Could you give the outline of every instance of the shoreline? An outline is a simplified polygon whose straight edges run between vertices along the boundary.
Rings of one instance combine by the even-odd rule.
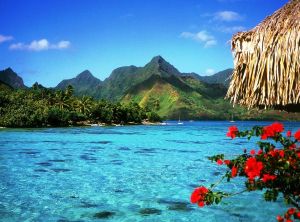
[[[0,126],[0,129],[16,129],[35,128],[59,128],[78,127],[116,127],[127,126],[131,126],[152,125],[152,126],[157,125],[163,125],[163,122],[152,122],[144,121],[141,123],[134,123],[132,122],[124,124],[118,124],[114,123],[110,124],[104,123],[95,123],[79,122],[75,124],[72,124],[64,126],[53,126],[49,125],[41,126],[34,126],[16,127],[10,127]]]
[[[164,120],[166,121],[158,122],[152,122],[144,121],[141,123],[134,123],[132,122],[124,124],[118,124],[114,123],[110,124],[104,123],[93,123],[83,122],[85,123],[80,122],[75,124],[71,124],[66,126],[53,126],[49,125],[43,126],[36,126],[16,127],[8,127],[0,126],[0,130],[3,129],[26,129],[30,128],[34,129],[43,128],[61,128],[82,127],[112,127],[133,126],[143,126],[141,125],[148,126],[166,126],[170,125],[174,126],[174,123],[178,123],[178,120]],[[252,120],[254,119],[248,120],[237,120],[232,122],[229,120],[214,120],[208,119],[206,120],[182,120],[180,125],[186,125],[183,123],[202,122],[209,122],[207,121],[216,122],[227,122],[232,124],[233,125],[237,122],[262,122],[260,121],[267,122],[272,122],[276,121],[281,122],[300,122],[299,120],[268,120],[270,119],[264,120],[259,119],[257,120]]]

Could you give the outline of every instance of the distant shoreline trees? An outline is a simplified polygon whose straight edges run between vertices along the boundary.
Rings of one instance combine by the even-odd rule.
[[[74,89],[70,84],[64,91],[45,88],[37,83],[35,83],[30,89],[8,90],[0,90],[0,126],[5,127],[57,127],[83,125],[94,123],[115,124],[139,124],[146,120],[150,122],[160,122],[161,120],[159,116],[152,110],[142,108],[136,103],[123,104],[110,102],[105,100],[95,100],[89,96],[76,97],[73,95]]]

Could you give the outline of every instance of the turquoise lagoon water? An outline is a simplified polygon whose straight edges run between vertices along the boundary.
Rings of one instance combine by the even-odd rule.
[[[262,201],[261,193],[248,193],[240,196],[227,199],[220,205],[198,208],[189,204],[190,194],[197,185],[208,185],[219,178],[225,170],[224,166],[219,166],[207,160],[208,156],[220,153],[225,153],[229,155],[240,154],[245,147],[253,148],[253,144],[242,139],[232,140],[225,137],[226,129],[233,123],[225,122],[184,122],[183,126],[170,121],[169,125],[161,126],[88,127],[33,129],[0,129],[0,221],[49,221],[53,222],[84,221],[223,221],[275,221],[276,214],[284,212],[284,204],[280,201],[268,204]],[[243,188],[243,180],[235,179],[233,183],[226,183],[221,188],[225,190],[237,191]],[[254,125],[268,124],[265,122],[235,122],[239,128],[248,128]],[[300,123],[286,123],[287,127],[291,129],[300,128]]]

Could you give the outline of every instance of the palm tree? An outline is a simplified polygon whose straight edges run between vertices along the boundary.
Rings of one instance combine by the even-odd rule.
[[[79,112],[83,114],[88,115],[90,113],[92,106],[92,98],[88,96],[83,96],[81,99],[77,100],[76,107]]]
[[[70,98],[73,94],[74,92],[74,87],[72,85],[68,85],[65,91],[65,95]]]
[[[64,94],[66,93],[62,93],[64,92],[60,90],[55,92],[55,104],[60,110],[67,109],[70,107],[70,102],[69,98]]]

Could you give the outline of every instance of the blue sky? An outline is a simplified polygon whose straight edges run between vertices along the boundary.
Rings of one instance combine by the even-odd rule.
[[[233,66],[232,56],[228,42],[234,33],[241,30],[247,30],[255,27],[258,23],[288,2],[287,0],[157,0],[27,0],[0,0],[0,70],[11,67],[23,78],[26,85],[30,86],[36,81],[46,86],[56,86],[62,79],[71,78],[86,69],[90,70],[94,75],[102,80],[109,76],[112,70],[118,67],[128,65],[144,66],[153,56],[161,55],[182,72],[195,72],[202,75],[216,72]]]

